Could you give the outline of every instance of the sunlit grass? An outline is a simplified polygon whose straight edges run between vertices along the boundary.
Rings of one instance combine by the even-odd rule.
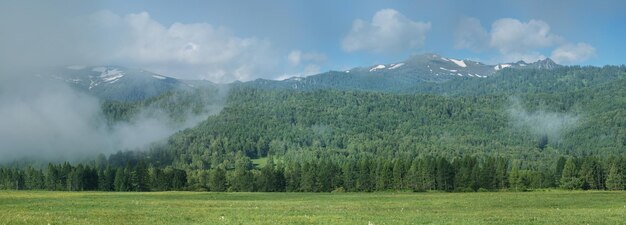
[[[447,193],[261,193],[210,193],[176,192],[137,193],[14,191],[1,191],[0,196],[0,224],[369,224],[572,224],[626,224],[626,192],[576,192],[554,191],[539,192]]]

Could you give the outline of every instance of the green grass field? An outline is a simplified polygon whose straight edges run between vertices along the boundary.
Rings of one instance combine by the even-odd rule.
[[[626,224],[626,192],[570,192],[554,191],[536,192],[452,193],[240,193],[207,193],[185,192],[135,193],[74,192],[19,191],[0,191],[0,224],[367,224]]]

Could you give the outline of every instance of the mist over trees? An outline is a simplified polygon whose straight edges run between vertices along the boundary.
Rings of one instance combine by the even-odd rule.
[[[60,81],[29,76],[18,78],[0,78],[0,150],[0,163],[9,163],[16,160],[61,162],[65,160],[73,161],[91,158],[100,153],[112,153],[119,150],[137,150],[144,149],[150,145],[165,140],[171,135],[180,130],[194,126],[204,120],[209,116],[217,113],[221,110],[227,91],[217,88],[172,92],[141,101],[131,102],[105,101],[75,89]]]
[[[623,190],[625,181],[624,147],[626,143],[626,113],[624,67],[608,67],[604,69],[571,67],[555,71],[531,70],[524,72],[505,70],[499,75],[509,75],[508,80],[497,76],[484,82],[499,82],[498,86],[506,86],[520,79],[531,79],[515,85],[527,87],[513,95],[506,90],[486,94],[482,88],[468,94],[467,89],[480,82],[474,80],[434,92],[396,93],[337,90],[271,90],[234,84],[225,100],[222,110],[217,114],[209,116],[198,125],[176,132],[165,141],[148,146],[142,151],[124,151],[86,161],[38,166],[25,163],[8,164],[2,171],[2,188],[17,189],[139,191],[181,190],[236,191],[305,191],[309,192],[409,190],[416,191],[440,190],[446,191],[513,190],[519,191],[540,188]],[[178,96],[176,101],[164,100],[177,93],[168,94],[139,102],[105,102],[100,106],[107,124],[131,121],[147,106],[158,104],[163,113],[174,120],[188,111],[203,107],[204,103],[192,95]],[[46,179],[55,181],[43,185],[30,185]],[[560,85],[544,85],[549,80],[559,80]]]

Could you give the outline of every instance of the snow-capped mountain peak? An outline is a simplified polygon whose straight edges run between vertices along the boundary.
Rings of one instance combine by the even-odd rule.
[[[375,66],[370,69],[369,71],[371,72],[379,70],[386,68],[386,66],[381,64],[376,66]]]
[[[181,80],[138,69],[133,69],[117,66],[67,66],[69,67],[51,69],[50,71],[41,72],[41,77],[45,77],[66,82],[76,89],[87,92],[103,99],[116,100],[139,100],[158,95],[171,90],[184,90],[192,88],[210,86],[215,84],[208,81],[197,81]]]

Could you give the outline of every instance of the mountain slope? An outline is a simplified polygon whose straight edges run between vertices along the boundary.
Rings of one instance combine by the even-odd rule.
[[[157,96],[170,91],[189,90],[197,88],[215,87],[216,85],[208,81],[203,81],[181,80],[169,77],[143,70],[133,69],[117,66],[93,66],[89,67],[73,66],[54,69],[51,72],[41,73],[44,77],[63,81],[69,84],[78,90],[83,91],[105,100],[130,101],[136,101],[146,99]]]
[[[265,89],[315,90],[324,89],[355,90],[393,92],[432,92],[432,89],[439,89],[458,82],[481,83],[480,79],[486,79],[498,74],[507,69],[518,69],[555,70],[563,67],[548,59],[543,60],[533,63],[520,62],[489,65],[470,60],[460,60],[444,57],[434,54],[424,54],[412,57],[404,61],[396,63],[374,65],[366,67],[358,67],[345,71],[331,71],[307,77],[294,77],[281,81],[261,79],[248,82],[237,82],[226,85],[238,87],[251,87]],[[144,70],[127,68],[118,66],[70,66],[63,68],[53,68],[39,73],[42,77],[60,80],[69,84],[80,91],[86,92],[104,100],[127,101],[137,101],[147,99],[171,91],[190,90],[198,88],[212,88],[225,85],[218,85],[208,81],[198,80],[183,80],[165,76]]]
[[[532,63],[528,63],[521,61],[514,63],[508,63],[493,65],[489,65],[474,61],[448,58],[433,54],[425,54],[412,57],[402,62],[387,64],[374,65],[367,67],[359,67],[344,71],[332,71],[307,77],[294,77],[281,81],[261,79],[249,82],[237,84],[243,86],[270,89],[314,90],[331,88],[345,90],[358,90],[392,92],[404,92],[408,90],[414,91],[416,85],[431,83],[435,85],[453,80],[482,79],[490,77],[506,68],[521,69],[556,69],[562,67],[549,59],[547,59]]]

